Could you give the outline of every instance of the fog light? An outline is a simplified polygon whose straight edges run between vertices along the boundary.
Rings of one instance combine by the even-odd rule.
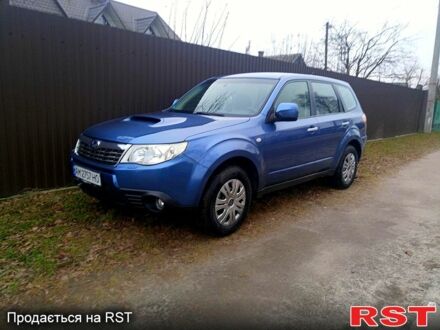
[[[165,205],[164,201],[163,201],[159,198],[157,198],[155,202],[155,205],[158,210],[163,210],[163,209]]]

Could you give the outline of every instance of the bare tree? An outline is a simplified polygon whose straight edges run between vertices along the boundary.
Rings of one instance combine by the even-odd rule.
[[[322,43],[318,43],[313,41],[311,41],[305,49],[304,52],[304,60],[307,66],[319,68],[323,68],[324,66],[324,50],[321,46]]]
[[[290,34],[285,36],[280,40],[273,38],[272,39],[272,49],[266,51],[267,54],[272,55],[284,55],[296,53],[298,52],[299,45],[298,42],[292,34]]]
[[[397,63],[395,65],[392,70],[389,74],[389,78],[393,83],[397,83],[405,86],[414,88],[420,85],[425,86],[428,78],[424,70],[420,65],[416,57],[408,57],[407,59],[403,59]]]
[[[376,32],[363,31],[355,25],[346,21],[341,24],[333,24],[330,32],[328,66],[329,70],[359,77],[381,80],[400,84],[410,87],[426,84],[426,76],[414,55],[409,38],[404,36],[405,25],[393,25],[386,23]],[[272,39],[272,48],[265,51],[270,55],[288,55],[298,53],[302,54],[307,67],[324,68],[324,39],[317,41],[310,40],[307,36],[290,34],[281,39]]]
[[[251,46],[251,40],[249,40],[248,45],[247,45],[245,50],[245,54],[249,55],[250,54]]]
[[[183,11],[183,13],[179,13],[179,8],[175,2],[170,9],[170,22],[173,22],[173,30],[179,35],[183,41],[206,46],[217,47],[221,48],[224,33],[226,28],[229,16],[229,10],[226,4],[221,11],[212,11],[212,0],[205,0],[203,4],[198,8],[194,9],[198,12],[196,20],[192,22],[188,19],[189,14],[193,8],[191,2],[187,2],[186,6]],[[177,26],[176,19],[177,15],[181,17],[180,28]]]
[[[346,21],[340,25],[332,24],[333,28],[330,35],[329,47],[330,51],[329,66],[331,70],[365,78],[370,78],[375,77],[381,79],[380,73],[387,72],[386,68],[394,65],[405,53],[404,48],[408,40],[401,35],[405,26],[384,24],[377,32],[372,33],[358,29],[356,26]]]
[[[272,41],[272,48],[266,51],[267,54],[272,55],[280,55],[301,54],[305,62],[308,66],[315,67],[321,67],[323,63],[323,54],[319,46],[319,43],[314,42],[313,40],[309,40],[308,36],[299,34],[295,36],[291,34],[286,36],[280,40],[273,38]]]

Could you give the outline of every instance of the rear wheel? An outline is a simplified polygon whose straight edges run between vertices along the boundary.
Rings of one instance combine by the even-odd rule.
[[[358,154],[356,150],[353,146],[349,145],[345,150],[337,169],[332,179],[334,186],[340,189],[346,189],[351,186],[356,176],[358,164]]]
[[[212,180],[203,197],[202,206],[202,218],[208,230],[215,235],[224,236],[233,233],[241,224],[247,216],[252,198],[252,190],[250,181],[248,175],[239,167],[235,166],[231,166],[218,173]]]

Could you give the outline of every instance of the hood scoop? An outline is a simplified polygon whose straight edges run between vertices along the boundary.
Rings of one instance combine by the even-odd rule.
[[[161,119],[154,117],[150,116],[138,115],[134,115],[127,118],[127,120],[132,121],[143,122],[147,123],[156,124],[160,122],[161,120]]]

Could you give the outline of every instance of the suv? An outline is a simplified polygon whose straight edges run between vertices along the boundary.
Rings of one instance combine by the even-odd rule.
[[[246,217],[253,198],[265,193],[319,177],[330,176],[337,187],[344,189],[352,184],[366,140],[366,118],[352,89],[346,82],[319,76],[283,73],[248,73],[212,78],[204,81],[173,102],[171,107],[161,112],[134,115],[105,122],[86,129],[80,136],[71,155],[72,173],[83,190],[93,196],[149,209],[158,212],[169,206],[198,208],[206,225],[217,235],[227,235],[236,230]]]

